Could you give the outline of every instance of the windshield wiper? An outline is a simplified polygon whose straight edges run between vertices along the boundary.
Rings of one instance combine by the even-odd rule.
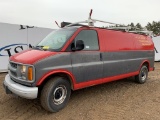
[[[43,47],[45,46],[34,46],[34,48],[39,48],[37,49],[43,50]]]

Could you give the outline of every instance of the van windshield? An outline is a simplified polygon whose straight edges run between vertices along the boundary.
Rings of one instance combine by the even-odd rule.
[[[52,32],[43,39],[37,46],[38,47],[42,47],[42,49],[44,48],[48,50],[51,50],[60,51],[60,50],[69,39],[73,34],[76,30],[76,28],[64,28],[62,29],[56,30]]]

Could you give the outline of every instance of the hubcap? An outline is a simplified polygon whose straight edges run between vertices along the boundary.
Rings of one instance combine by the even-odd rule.
[[[65,86],[64,85],[60,85],[62,86],[59,86],[54,90],[53,95],[53,100],[54,104],[58,105],[64,102],[65,99],[67,94],[67,90]]]
[[[142,70],[141,76],[141,80],[144,81],[145,81],[145,80],[147,76],[147,73],[145,68],[144,70]]]

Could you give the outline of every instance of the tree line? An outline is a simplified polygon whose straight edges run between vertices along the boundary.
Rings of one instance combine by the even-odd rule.
[[[141,29],[146,29],[150,31],[153,31],[153,34],[156,35],[160,35],[160,21],[156,22],[157,21],[153,21],[151,24],[149,21],[145,27],[141,27],[143,26],[139,23],[136,24],[132,23],[128,25],[131,26],[131,30],[135,30],[136,28]]]
[[[153,31],[153,35],[155,36],[160,35],[160,21],[156,22],[156,21],[151,22],[153,23],[148,22],[146,26],[144,28],[140,23],[134,24],[133,22],[130,24],[127,25],[132,27],[131,28],[130,30],[132,31],[137,30],[146,30]],[[115,26],[107,26],[110,27],[125,27],[125,25],[117,25]]]

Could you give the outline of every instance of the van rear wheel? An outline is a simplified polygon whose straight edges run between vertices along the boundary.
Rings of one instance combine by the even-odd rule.
[[[56,77],[48,81],[45,85],[42,90],[40,99],[42,107],[46,110],[52,112],[57,112],[65,107],[67,103],[69,100],[71,92],[71,89],[69,81],[68,81],[64,78],[60,77]]]
[[[135,78],[136,82],[141,84],[145,83],[148,77],[148,70],[147,66],[143,65],[141,68],[140,73],[139,71],[139,75],[135,76]]]

